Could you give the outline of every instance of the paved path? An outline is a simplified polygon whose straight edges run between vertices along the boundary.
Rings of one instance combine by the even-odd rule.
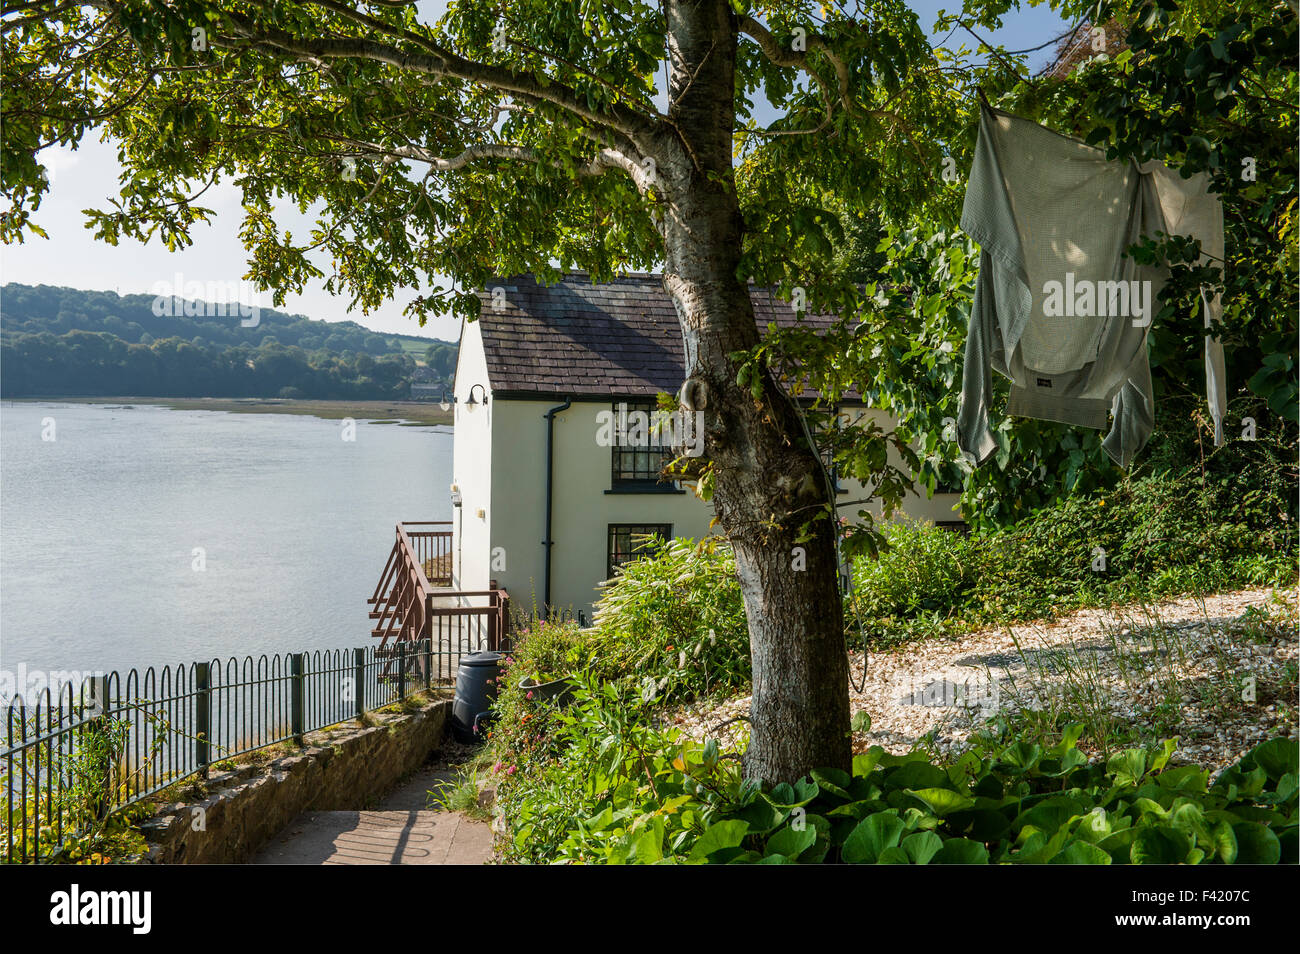
[[[255,864],[430,865],[485,864],[491,859],[493,835],[488,825],[457,813],[428,810],[428,792],[440,781],[452,778],[452,772],[426,769],[388,795],[375,810],[307,812],[297,818],[251,862]]]

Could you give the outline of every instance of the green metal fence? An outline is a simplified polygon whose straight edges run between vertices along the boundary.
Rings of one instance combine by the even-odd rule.
[[[278,743],[301,740],[305,733],[337,725],[390,705],[432,685],[453,647],[427,639],[400,643],[386,650],[375,646],[216,660],[96,676],[79,685],[42,690],[32,705],[18,698],[4,706],[5,735],[0,753],[0,780],[6,797],[0,827],[0,862],[21,863],[58,861],[66,857],[70,844],[100,826],[113,813],[188,778],[207,776],[211,766]]]

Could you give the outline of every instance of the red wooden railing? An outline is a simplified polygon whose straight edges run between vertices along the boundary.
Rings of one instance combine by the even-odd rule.
[[[396,540],[388,558],[376,589],[368,602],[371,606],[370,618],[378,621],[371,632],[372,636],[382,638],[381,648],[386,647],[390,640],[403,641],[418,639],[424,636],[428,608],[435,586],[403,522],[396,525]],[[450,568],[446,579],[450,583]]]
[[[381,639],[380,652],[395,652],[395,643],[428,639],[437,658],[438,678],[453,675],[459,656],[484,649],[501,650],[509,649],[509,595],[501,588],[478,591],[451,590],[452,576],[451,524],[447,522],[403,522],[396,525],[396,538],[373,596],[369,597],[370,617],[375,622],[370,635]]]
[[[407,522],[397,525],[405,531],[419,565],[423,567],[427,579],[436,586],[450,586],[452,571],[452,538],[451,521],[427,522]]]

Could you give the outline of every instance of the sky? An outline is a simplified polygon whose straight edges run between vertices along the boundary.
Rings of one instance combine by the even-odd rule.
[[[47,284],[131,294],[154,293],[158,281],[212,284],[223,287],[246,272],[247,254],[238,238],[242,218],[239,190],[227,182],[205,193],[202,204],[216,212],[211,223],[194,228],[192,246],[171,254],[157,242],[143,246],[128,238],[116,247],[95,241],[85,226],[84,208],[106,208],[108,198],[118,194],[116,147],[93,136],[86,137],[76,151],[54,147],[41,153],[50,173],[51,189],[34,219],[51,237],[30,236],[25,243],[0,249],[0,283]],[[401,289],[385,305],[367,315],[359,310],[348,312],[348,298],[331,296],[318,281],[299,295],[290,295],[278,310],[328,321],[354,320],[376,331],[457,340],[460,322],[449,317],[431,318],[423,328],[402,314],[405,304],[420,293],[417,288]],[[1045,5],[1008,14],[1004,28],[987,38],[1013,50],[1034,47],[1063,33],[1069,26]],[[908,0],[925,28],[932,28],[939,9],[955,9],[960,0]],[[306,237],[315,218],[288,208],[280,210],[281,226]],[[250,284],[237,295],[243,303],[272,307],[270,293],[257,294]],[[440,1],[419,4],[427,22],[440,16],[445,5]],[[1052,57],[1051,46],[1030,57],[1030,69],[1038,69]],[[975,44],[968,36],[955,35],[948,46]],[[327,270],[328,261],[316,261]]]

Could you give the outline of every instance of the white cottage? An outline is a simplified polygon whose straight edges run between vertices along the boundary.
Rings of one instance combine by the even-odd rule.
[[[454,459],[451,590],[486,591],[493,584],[507,590],[516,606],[538,605],[590,620],[599,585],[633,554],[637,534],[698,538],[709,534],[714,509],[681,485],[658,481],[664,453],[654,447],[612,446],[600,439],[602,424],[625,403],[631,410],[652,408],[659,392],[677,393],[684,377],[682,339],[673,304],[657,275],[629,275],[605,284],[593,284],[585,274],[573,274],[547,288],[530,277],[503,279],[482,293],[481,318],[463,324],[454,383]],[[905,513],[941,523],[960,522],[956,493],[940,493],[931,498],[913,494],[904,505]],[[759,325],[792,319],[789,305],[760,288],[753,291]],[[845,501],[865,498],[861,485],[845,482]],[[862,506],[854,503],[843,510],[851,519]],[[859,411],[886,420],[884,413],[863,408]]]

